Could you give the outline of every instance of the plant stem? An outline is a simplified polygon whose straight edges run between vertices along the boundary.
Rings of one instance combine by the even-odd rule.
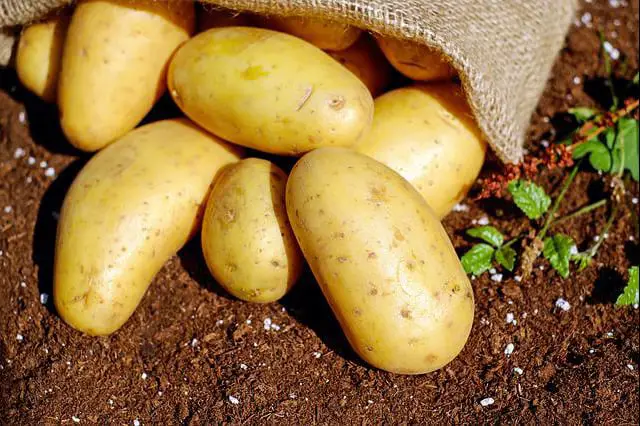
[[[617,215],[619,207],[619,203],[614,203],[610,216],[601,232],[598,237],[598,241],[596,243],[589,251],[589,257],[593,258],[604,241],[605,240],[605,236],[608,232],[612,225],[614,220]]]
[[[598,201],[591,204],[585,206],[565,216],[554,221],[553,226],[566,222],[566,221],[577,217],[590,212],[603,206],[607,204],[608,200],[607,199],[603,199]]]
[[[605,125],[600,125],[596,124],[595,119],[587,122],[576,133],[577,137],[577,141],[571,145],[566,148],[571,152],[579,146],[596,137],[609,128]],[[626,106],[613,113],[611,119],[613,123],[617,123],[619,119],[631,114],[640,104],[640,100],[635,99],[627,101]]]
[[[579,169],[580,162],[578,162],[573,168],[569,176],[565,181],[562,187],[559,195],[555,199],[551,209],[548,213],[546,219],[545,223],[543,227],[536,238],[543,240],[545,236],[547,231],[553,222],[554,221],[554,217],[565,195],[571,184],[575,178]]]
[[[513,238],[506,243],[501,246],[501,248],[509,247],[519,240],[525,236],[525,234],[521,234]]]

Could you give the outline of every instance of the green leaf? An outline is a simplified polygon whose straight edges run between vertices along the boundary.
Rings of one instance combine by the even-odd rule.
[[[639,283],[640,279],[639,274],[639,270],[638,266],[634,266],[629,269],[629,279],[625,288],[622,294],[618,298],[616,302],[616,306],[629,305],[637,305],[640,303],[639,296]]]
[[[467,274],[471,274],[478,276],[491,268],[492,261],[494,252],[494,248],[487,244],[482,243],[474,246],[466,253],[461,257],[461,262]]]
[[[495,258],[498,263],[508,270],[512,272],[515,266],[516,256],[516,251],[510,247],[500,247],[495,253]]]
[[[577,121],[581,123],[585,122],[594,117],[595,117],[598,111],[591,108],[585,107],[577,107],[569,109],[569,113],[575,117]]]
[[[636,85],[640,84],[640,72],[637,72],[632,81],[632,83]]]
[[[586,253],[580,253],[574,254],[571,256],[571,260],[578,265],[578,271],[582,271],[587,268],[590,264],[592,260],[592,256],[588,252]]]
[[[516,205],[531,219],[538,219],[545,213],[551,204],[551,200],[542,187],[528,181],[516,180],[509,183],[508,189],[513,198]]]
[[[596,138],[593,138],[575,148],[573,155],[573,159],[580,159],[589,154],[589,161],[593,168],[600,171],[607,172],[611,170],[611,155],[609,150],[606,145]]]
[[[554,236],[545,238],[543,253],[545,258],[550,262],[552,266],[563,278],[567,278],[570,272],[569,267],[569,262],[571,258],[571,251],[575,244],[571,238],[565,235],[559,234]]]
[[[638,145],[639,145],[639,124],[638,120],[624,117],[618,121],[619,130],[616,145],[624,146],[624,168],[629,171],[634,180],[638,181],[640,177],[640,161]]]
[[[469,236],[481,239],[486,242],[496,247],[502,246],[504,239],[503,235],[501,234],[499,230],[492,226],[481,226],[479,227],[471,228],[466,232]]]

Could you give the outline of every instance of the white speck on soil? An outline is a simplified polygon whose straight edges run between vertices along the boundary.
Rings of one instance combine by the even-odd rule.
[[[239,399],[235,397],[230,395],[228,398],[230,403],[236,405],[238,405],[240,403]]]
[[[49,295],[46,293],[41,293],[40,296],[40,303],[44,305],[48,302]]]
[[[133,422],[133,426],[140,426],[140,421],[138,419],[134,419]]]
[[[571,306],[569,302],[562,298],[558,298],[555,303],[555,306],[560,309],[566,312],[567,310],[568,312],[571,308]]]
[[[515,277],[514,275],[514,279],[516,282],[520,282],[522,281],[522,277],[518,275],[516,275]]]
[[[198,339],[197,338],[193,338],[191,342],[191,347],[196,347],[199,343]]]
[[[631,364],[627,364],[627,367],[628,369],[633,371],[634,370],[634,366]]]
[[[71,418],[74,423],[80,423],[80,418],[76,417],[77,416],[72,416]]]
[[[514,314],[512,313],[507,313],[506,316],[506,323],[511,324],[512,322],[513,324],[515,320],[514,318]]]
[[[34,165],[36,163],[36,159],[34,157],[30,156],[31,157],[28,157],[27,161],[28,165]]]
[[[549,146],[549,141],[547,140],[541,140],[541,145],[546,148]]]
[[[248,366],[246,364],[242,363],[241,362],[240,367],[243,370],[247,370],[248,368]]]
[[[506,356],[510,356],[513,352],[515,348],[514,344],[513,343],[509,343],[506,347],[504,351],[504,353]]]
[[[24,111],[20,111],[18,115],[18,119],[21,124],[24,124],[26,121],[26,113]]]
[[[620,7],[621,3],[620,0],[609,0],[609,3],[610,7],[615,8],[616,8]]]
[[[146,380],[148,376],[147,373],[143,372],[141,375],[142,380]]]
[[[217,324],[218,326],[223,324],[225,322],[222,320],[217,320],[216,322],[216,326]]]
[[[480,405],[484,407],[490,406],[490,405],[494,404],[495,400],[493,398],[489,397],[488,397],[486,398],[485,398],[480,401]]]
[[[49,167],[44,171],[45,176],[50,177],[54,177],[56,173],[54,168],[53,167]]]
[[[247,323],[245,324],[251,324],[252,322],[252,320],[251,319],[247,319],[245,322]]]
[[[25,288],[26,288],[26,284],[23,280],[21,283],[20,281],[20,287]]]
[[[279,325],[275,324],[271,324],[271,329],[275,331],[278,331],[282,328]]]
[[[591,13],[587,12],[583,14],[580,19],[581,22],[588,27],[590,27],[592,22],[592,17]]]
[[[12,212],[13,211],[13,207],[9,205],[4,207],[4,212],[8,214]]]
[[[21,158],[21,157],[25,156],[26,153],[24,149],[20,147],[18,147],[14,152],[14,158],[17,159]]]
[[[614,333],[612,332],[607,332],[606,335],[607,337],[612,338],[614,335]]]
[[[311,354],[317,359],[319,359],[322,355],[322,353],[318,351],[316,351]]]
[[[297,397],[298,396],[294,393],[290,393],[289,396],[290,399],[296,399]]]
[[[453,210],[455,212],[465,212],[469,211],[469,206],[466,205],[461,203],[457,203],[459,204],[454,205]]]
[[[523,375],[523,373],[524,373],[522,369],[518,367],[514,367],[513,371],[517,374],[519,375]]]
[[[503,274],[494,274],[492,275],[491,276],[491,280],[495,282],[501,282],[503,278]]]
[[[265,318],[263,322],[264,329],[266,330],[270,330],[271,328],[272,322],[271,318]]]
[[[603,45],[603,48],[609,55],[613,60],[618,60],[620,57],[620,51],[616,48],[612,46],[610,42],[606,41],[604,41],[602,47]]]
[[[595,350],[593,349],[589,349],[589,353],[591,354],[595,353]]]
[[[573,83],[576,85],[579,85],[582,81],[582,80],[579,76],[575,76],[573,79]]]
[[[577,255],[579,253],[578,250],[578,249],[576,245],[574,245],[570,248],[570,252],[568,252],[572,255]]]
[[[48,163],[47,162],[43,160],[44,161],[41,161],[39,165],[41,169],[42,168],[46,168],[48,165]]]
[[[16,336],[16,340],[19,342],[22,342],[24,340],[24,336],[22,334],[18,333]]]
[[[488,225],[489,224],[489,220],[487,216],[484,216],[479,219],[478,219],[477,223],[482,226]]]
[[[631,201],[632,201],[632,204],[637,205],[639,201],[637,197],[633,197]]]

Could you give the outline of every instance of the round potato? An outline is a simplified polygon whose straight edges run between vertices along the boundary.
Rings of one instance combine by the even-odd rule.
[[[200,5],[197,11],[197,32],[202,32],[214,28],[234,26],[251,26],[251,19],[247,15],[224,9],[214,8],[210,5]]]
[[[358,77],[368,88],[374,97],[383,92],[390,82],[392,74],[392,68],[374,41],[369,36],[362,36],[358,41],[346,50],[332,52],[328,52],[330,55]]]
[[[460,85],[452,83],[435,83],[398,89],[387,93],[376,99],[374,119],[372,130],[357,150],[372,157],[393,169],[410,182],[426,200],[439,218],[443,217],[465,196],[477,177],[484,162],[487,145],[475,122]]]
[[[184,118],[157,122],[138,128],[94,156],[75,179],[64,201],[60,216],[56,245],[54,275],[54,301],[61,318],[73,327],[90,335],[107,335],[118,329],[131,315],[143,296],[152,279],[162,266],[199,228],[201,215],[211,183],[221,168],[238,160],[241,151],[203,131]]]
[[[393,66],[402,74],[411,79],[419,81],[426,81],[445,80],[453,78],[456,74],[455,70],[445,59],[442,53],[423,45],[408,41],[390,38],[377,37],[378,44],[386,57]]]
[[[349,25],[318,19],[302,17],[285,17],[273,16],[271,17],[257,18],[261,25],[267,28],[293,35],[306,41],[314,45],[323,50],[341,51],[348,48],[355,43],[362,33],[360,29]]]
[[[194,27],[195,14],[193,3],[188,1],[118,0],[85,0],[79,2],[71,19],[63,53],[58,96],[62,129],[71,143],[78,148],[87,151],[96,151],[132,130],[143,118],[166,89],[166,66],[175,49],[188,38]]]
[[[405,374],[421,374],[440,368],[452,360],[462,349],[469,335],[473,319],[474,305],[472,288],[445,230],[419,193],[404,179],[386,166],[362,154],[344,148],[320,148],[302,157],[294,167],[287,182],[286,197],[287,211],[295,234],[305,257],[352,347],[368,363],[383,370]]]
[[[42,22],[36,23],[24,28],[21,34],[17,48],[15,65],[18,78],[25,87],[46,102],[55,102],[56,98],[59,73],[62,51],[69,20],[69,14],[65,11],[53,16]]]
[[[251,158],[230,166],[216,181],[209,198],[203,220],[202,235],[202,246],[205,260],[215,279],[231,294],[245,301],[265,303],[278,300],[291,288],[300,276],[304,261],[287,217],[284,197],[287,174],[267,160]]]
[[[289,35],[259,28],[239,27],[228,27],[209,30],[192,38],[177,51],[170,65],[168,79],[170,91],[176,103],[186,115],[206,129],[228,141],[265,152],[283,155],[297,155],[322,146],[353,146],[369,132],[373,113],[373,100],[366,86],[354,75],[321,50],[304,41]]]

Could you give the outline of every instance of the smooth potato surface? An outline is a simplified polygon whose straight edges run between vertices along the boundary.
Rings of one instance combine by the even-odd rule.
[[[54,282],[54,303],[61,317],[74,328],[92,335],[106,335],[118,329],[133,313],[154,276],[168,259],[199,229],[201,213],[212,181],[221,168],[238,160],[240,151],[203,131],[184,118],[157,122],[136,129],[93,157],[77,176],[65,198],[59,221],[55,255]]]
[[[362,34],[362,30],[349,25],[319,19],[298,17],[284,17],[272,16],[274,17],[261,18],[260,21],[265,27],[278,31],[290,34],[306,41],[314,45],[323,50],[340,51],[348,48],[355,43]]]
[[[443,54],[426,46],[411,42],[402,40],[382,37],[377,37],[378,43],[381,49],[391,64],[401,73],[407,77],[419,81],[427,81],[446,80],[450,79],[456,75],[456,71],[444,58]]]
[[[372,130],[364,141],[358,146],[357,150],[387,165],[405,178],[420,192],[439,218],[443,217],[465,196],[479,174],[484,161],[487,145],[475,122],[460,85],[452,83],[437,83],[402,88],[387,93],[376,99],[374,120]]]
[[[194,27],[195,14],[193,2],[186,1],[121,0],[85,0],[78,3],[71,19],[64,48],[60,75],[58,99],[62,129],[71,143],[78,148],[87,151],[95,151],[107,145],[134,128],[144,117],[166,89],[166,66],[175,49],[188,38]]]
[[[303,253],[354,350],[371,365],[394,373],[421,374],[440,368],[452,360],[461,350],[469,335],[473,319],[474,305],[472,288],[445,230],[419,193],[405,180],[386,166],[364,155],[343,148],[321,148],[302,157],[291,172],[287,185],[286,204],[291,224]]]
[[[171,93],[178,106],[194,121],[223,139],[268,153],[294,156],[322,146],[353,146],[369,131],[373,114],[373,101],[367,88],[360,80],[325,53],[307,42],[286,34],[258,28],[240,27],[228,27],[209,30],[192,38],[177,51],[170,65],[168,81]]]
[[[250,158],[228,167],[217,180],[210,195],[203,221],[202,234],[202,248],[207,265],[218,282],[233,295],[245,301],[266,303],[278,300],[293,286],[300,274],[304,261],[287,217],[284,197],[287,174],[268,161],[254,158]]]

